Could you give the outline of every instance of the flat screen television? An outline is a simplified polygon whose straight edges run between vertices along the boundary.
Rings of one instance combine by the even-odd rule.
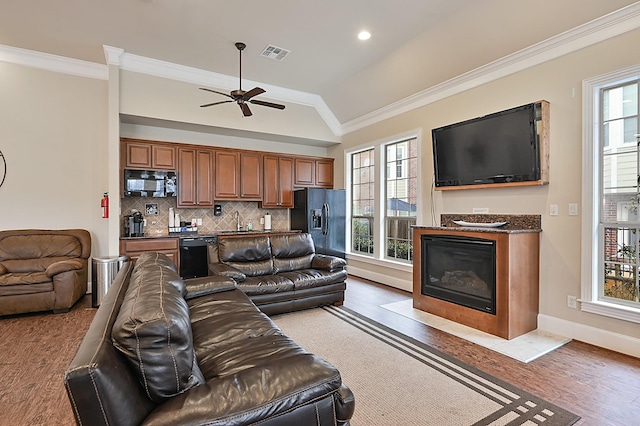
[[[541,181],[541,165],[539,123],[542,118],[541,101],[434,129],[432,131],[435,177],[435,187],[445,189],[449,187]]]

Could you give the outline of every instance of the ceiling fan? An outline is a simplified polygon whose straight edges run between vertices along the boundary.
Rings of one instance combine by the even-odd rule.
[[[224,103],[235,102],[239,105],[244,116],[251,116],[252,113],[247,103],[283,110],[286,107],[284,105],[253,99],[252,98],[265,92],[265,90],[259,87],[256,87],[248,91],[242,91],[242,51],[246,48],[246,44],[241,42],[236,42],[235,45],[239,52],[240,65],[239,80],[240,82],[238,90],[233,90],[229,94],[206,88],[199,88],[202,90],[219,94],[231,98],[230,100],[220,101],[201,105],[201,107],[207,107]]]

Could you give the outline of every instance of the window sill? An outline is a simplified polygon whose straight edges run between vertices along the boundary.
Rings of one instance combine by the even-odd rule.
[[[640,309],[638,309],[601,301],[581,301],[581,311],[611,317],[617,319],[636,323],[640,323]]]
[[[413,271],[413,265],[404,263],[391,261],[387,259],[380,259],[372,257],[361,255],[349,253],[346,256],[348,260],[352,260],[360,262],[367,263],[375,265],[383,266],[405,272],[410,273]]]

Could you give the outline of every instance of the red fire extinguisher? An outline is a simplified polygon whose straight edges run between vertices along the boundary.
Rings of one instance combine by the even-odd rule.
[[[109,201],[108,194],[109,193],[105,192],[101,201],[101,206],[103,210],[102,217],[104,218],[108,218],[109,216]]]

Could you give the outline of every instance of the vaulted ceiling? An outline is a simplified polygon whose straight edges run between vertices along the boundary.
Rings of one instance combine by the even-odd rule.
[[[340,123],[345,123],[412,95],[596,19],[636,2],[629,0],[442,0],[270,0],[180,0],[3,0],[0,9],[0,45],[10,46],[103,64],[105,60],[103,45],[121,48],[127,53],[195,68],[238,78],[238,53],[233,44],[237,41],[245,42],[247,47],[243,54],[243,79],[320,96]],[[268,44],[291,51],[283,61],[277,61],[260,55]],[[366,41],[359,41],[356,36],[364,28],[373,35]]]

